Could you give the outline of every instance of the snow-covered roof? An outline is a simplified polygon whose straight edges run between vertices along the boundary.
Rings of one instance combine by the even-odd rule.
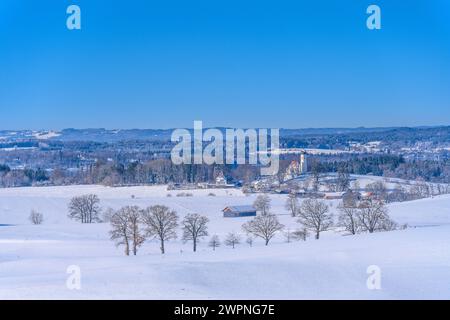
[[[257,210],[252,206],[250,205],[241,205],[239,206],[228,206],[222,210],[225,211],[242,212],[252,212]]]

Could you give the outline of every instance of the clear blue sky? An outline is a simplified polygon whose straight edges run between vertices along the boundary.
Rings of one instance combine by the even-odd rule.
[[[304,127],[406,126],[450,124],[450,0],[370,0],[295,0],[291,1],[237,0],[134,0],[120,1],[86,0],[0,0],[0,129],[49,129],[98,127],[113,128],[158,128],[191,127],[194,120],[203,120],[206,126],[261,127],[299,128]],[[380,6],[382,11],[382,30],[372,32],[366,28],[366,7],[372,3]],[[71,4],[80,5],[82,12],[82,31],[69,31],[66,27],[66,7]]]

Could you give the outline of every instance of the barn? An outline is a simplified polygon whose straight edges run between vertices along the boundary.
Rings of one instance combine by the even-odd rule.
[[[223,209],[223,216],[226,217],[241,217],[256,216],[256,210],[253,206],[247,205],[243,205],[245,206],[229,206]]]

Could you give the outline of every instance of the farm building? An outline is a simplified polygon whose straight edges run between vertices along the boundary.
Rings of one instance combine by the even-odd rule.
[[[244,205],[246,206],[229,206],[223,209],[223,216],[226,217],[241,217],[256,216],[256,209],[252,207],[254,206]]]
[[[342,199],[345,192],[329,192],[324,194],[324,199],[328,200],[331,200]]]

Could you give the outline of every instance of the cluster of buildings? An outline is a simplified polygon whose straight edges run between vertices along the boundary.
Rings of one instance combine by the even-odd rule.
[[[300,157],[299,161],[293,160],[287,169],[284,176],[284,180],[287,181],[298,177],[306,173],[308,169],[307,156],[306,152],[302,151],[300,155]]]
[[[222,171],[218,171],[215,176],[216,176],[214,182],[212,183],[205,182],[195,183],[179,183],[171,184],[168,186],[168,190],[184,190],[205,189],[211,189],[218,188],[222,189],[227,188],[235,188],[236,186],[235,184],[231,184],[227,182],[227,180]]]

